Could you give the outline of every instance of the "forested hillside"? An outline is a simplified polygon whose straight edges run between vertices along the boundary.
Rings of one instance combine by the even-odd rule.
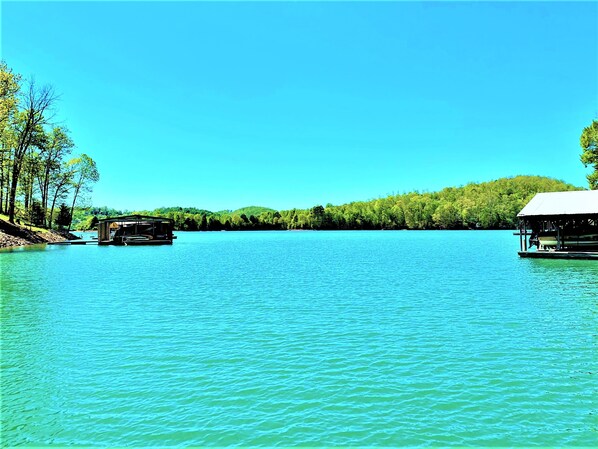
[[[550,178],[534,176],[518,176],[482,183],[473,183],[460,187],[450,187],[437,192],[414,192],[371,200],[340,205],[317,205],[309,209],[295,209],[279,211],[254,206],[233,211],[210,212],[203,209],[175,207],[157,209],[153,211],[135,211],[140,213],[174,218],[176,229],[193,231],[242,230],[278,230],[301,229],[328,230],[392,229],[496,229],[516,227],[517,220],[516,215],[537,192],[581,190],[575,186]],[[79,211],[80,227],[89,228],[92,224],[93,216],[102,210],[92,208]],[[127,212],[112,211],[112,216]],[[99,218],[108,216],[100,213]]]

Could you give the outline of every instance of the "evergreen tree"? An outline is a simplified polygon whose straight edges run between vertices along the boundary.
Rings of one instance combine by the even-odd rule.
[[[45,215],[40,202],[36,200],[33,200],[28,211],[28,216],[30,223],[36,226],[43,226],[44,224]]]
[[[56,223],[59,227],[61,229],[65,227],[69,227],[71,223],[71,213],[69,207],[64,203],[63,202],[60,206],[58,215],[55,221]]]

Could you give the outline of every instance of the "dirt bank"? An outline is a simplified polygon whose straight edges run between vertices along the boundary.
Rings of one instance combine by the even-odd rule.
[[[65,231],[45,230],[40,231],[32,230],[27,227],[19,225],[15,225],[0,219],[0,248],[16,247],[28,245],[63,241],[71,239],[78,239],[78,237]]]

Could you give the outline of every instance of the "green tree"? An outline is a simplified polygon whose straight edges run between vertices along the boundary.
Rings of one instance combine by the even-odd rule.
[[[89,191],[91,190],[91,184],[99,180],[99,173],[94,160],[86,154],[82,154],[82,155],[70,161],[70,164],[74,173],[73,192],[73,199],[70,213],[72,216],[77,200],[82,192]]]
[[[43,225],[44,219],[44,214],[43,210],[39,201],[33,200],[30,208],[27,210],[29,222],[34,225],[37,226]]]
[[[321,229],[325,212],[325,208],[321,205],[317,205],[310,209],[309,214],[307,218],[307,223],[311,224],[311,229]]]
[[[199,230],[204,231],[205,231],[208,229],[207,218],[205,214],[202,214],[199,226]]]
[[[63,163],[61,170],[52,177],[51,187],[52,195],[52,201],[48,221],[48,225],[51,229],[56,202],[60,200],[65,200],[71,187],[74,174],[71,164]]]
[[[583,129],[580,139],[580,145],[582,148],[581,161],[586,168],[589,165],[593,167],[594,171],[587,176],[590,188],[593,190],[598,190],[598,121],[593,119],[592,124]]]
[[[46,142],[40,154],[40,170],[38,170],[37,175],[41,197],[41,205],[45,217],[47,213],[50,194],[50,190],[54,183],[60,182],[60,173],[62,168],[61,164],[65,156],[69,154],[74,145],[73,141],[68,135],[68,131],[66,128],[56,127],[46,135]]]
[[[16,145],[16,136],[14,126],[15,118],[18,112],[18,95],[21,85],[21,79],[20,75],[16,74],[8,67],[4,61],[0,61],[0,213],[8,209],[8,204],[10,180],[10,175],[12,171],[13,150]]]
[[[17,187],[23,164],[25,157],[33,143],[39,128],[47,123],[46,113],[52,106],[57,98],[53,90],[50,86],[46,86],[38,87],[33,80],[29,82],[28,91],[24,94],[23,105],[24,109],[17,115],[15,130],[16,130],[16,143],[13,153],[12,169],[9,194],[9,200],[8,213],[10,222],[14,223]]]
[[[92,216],[88,216],[84,222],[85,223],[81,223],[78,225],[78,229],[85,230],[91,230],[96,229],[99,221],[98,216],[94,215]]]
[[[454,203],[450,202],[443,202],[438,207],[433,215],[433,219],[436,225],[444,229],[452,229],[460,226],[461,224],[459,213],[457,208]]]
[[[83,156],[66,164],[64,159],[74,145],[67,132],[66,128],[58,127],[48,130],[51,120],[53,107],[57,98],[51,86],[41,86],[32,81],[22,86],[20,75],[14,73],[4,62],[0,60],[0,211],[9,214],[9,221],[14,222],[16,215],[25,219],[35,216],[40,225],[51,227],[55,203],[65,200],[70,190],[74,192],[73,205],[78,201],[80,193],[88,190],[89,184],[98,178],[94,162],[87,156]],[[48,208],[52,205],[48,214]]]
[[[59,228],[70,227],[71,223],[71,216],[72,218],[71,212],[67,205],[63,202],[60,206],[57,218],[56,219],[56,224],[57,224]]]

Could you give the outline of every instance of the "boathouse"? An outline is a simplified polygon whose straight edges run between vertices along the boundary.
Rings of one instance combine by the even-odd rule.
[[[518,214],[519,222],[520,250],[518,254],[522,257],[598,259],[598,190],[592,191],[576,191],[541,193],[536,194],[528,204]]]
[[[158,245],[171,244],[176,237],[173,235],[174,221],[168,218],[139,215],[130,215],[104,219],[98,222],[98,245]]]

